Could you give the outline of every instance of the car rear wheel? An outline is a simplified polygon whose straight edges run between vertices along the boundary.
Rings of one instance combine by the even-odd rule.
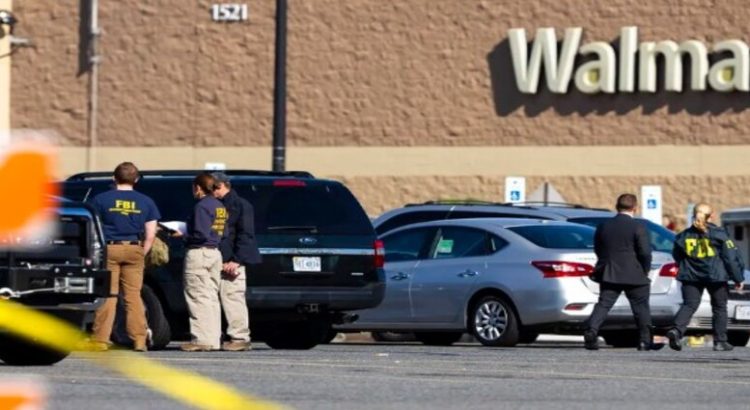
[[[374,340],[378,342],[410,342],[415,341],[415,336],[413,333],[405,332],[396,332],[380,331],[371,332],[371,335]]]
[[[52,365],[62,360],[69,355],[69,352],[65,352],[45,347],[28,340],[8,335],[4,335],[0,337],[0,359],[8,365],[19,366],[33,366]]]
[[[171,329],[159,299],[155,292],[149,286],[144,284],[141,291],[141,296],[145,309],[147,322],[150,333],[151,342],[149,346],[150,350],[162,350],[171,342]],[[112,341],[119,345],[128,346],[132,346],[132,342],[128,336],[126,327],[125,310],[122,300],[118,300],[118,307],[112,335]]]
[[[277,325],[270,329],[264,334],[263,341],[270,347],[274,349],[301,350],[306,350],[311,349],[324,341],[329,334],[330,324],[328,321],[313,319],[305,321],[285,323]]]
[[[727,337],[728,337],[728,341],[731,345],[739,347],[743,347],[747,345],[750,340],[750,333],[742,331],[729,331]]]
[[[459,341],[464,333],[461,332],[419,332],[415,334],[417,340],[426,345],[435,346],[449,346]]]
[[[489,346],[515,346],[519,341],[519,329],[518,320],[515,313],[510,304],[500,297],[492,295],[484,296],[474,304],[471,310],[470,315],[471,332],[482,345]]]
[[[329,344],[335,339],[338,334],[338,332],[337,331],[333,329],[329,329],[326,335],[321,342],[321,344]]]
[[[519,343],[524,344],[531,344],[535,342],[539,336],[540,334],[537,332],[530,331],[526,330],[521,330],[519,334]]]

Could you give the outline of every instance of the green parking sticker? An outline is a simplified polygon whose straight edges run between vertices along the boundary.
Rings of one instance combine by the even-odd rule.
[[[437,253],[440,254],[448,254],[452,253],[453,248],[454,244],[454,240],[446,239],[441,239],[438,244],[437,247]]]

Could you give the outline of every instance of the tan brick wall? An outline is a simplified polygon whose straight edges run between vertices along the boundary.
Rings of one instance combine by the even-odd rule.
[[[538,0],[519,1],[497,0],[290,0],[289,39],[289,142],[293,145],[528,145],[750,144],[750,95],[739,93],[727,95],[712,93],[600,96],[571,95],[522,97],[516,93],[505,41],[509,27],[585,27],[585,40],[614,41],[623,25],[638,24],[641,40],[696,39],[708,41],[735,38],[750,40],[750,10],[744,0],[705,1],[699,0],[642,1]],[[269,145],[271,130],[274,20],[274,0],[249,0],[250,22],[232,25],[211,23],[206,0],[118,1],[101,1],[102,46],[100,140],[103,145],[154,146]],[[85,76],[77,77],[78,43],[77,3],[54,0],[21,0],[15,6],[22,23],[18,34],[33,38],[38,49],[20,51],[13,63],[13,126],[52,129],[63,135],[68,144],[85,145]]]

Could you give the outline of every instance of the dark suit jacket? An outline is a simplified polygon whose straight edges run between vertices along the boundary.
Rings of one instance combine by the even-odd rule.
[[[595,281],[625,285],[642,285],[649,284],[648,272],[650,271],[652,258],[649,237],[645,224],[625,214],[619,214],[613,218],[599,225],[595,234],[594,249],[598,259],[593,276]]]
[[[254,210],[251,204],[245,199],[239,196],[234,190],[231,190],[222,200],[228,212],[228,219],[225,226],[224,235],[219,246],[224,262],[232,261],[237,262],[243,265],[258,264],[262,262],[255,235],[254,220]]]

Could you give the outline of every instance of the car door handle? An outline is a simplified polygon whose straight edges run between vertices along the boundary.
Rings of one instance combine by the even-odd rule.
[[[409,275],[405,273],[401,272],[398,273],[392,276],[391,277],[392,280],[404,280],[409,278]]]
[[[478,275],[479,273],[476,271],[472,271],[474,270],[467,269],[467,270],[458,274],[458,276],[463,278],[468,277],[473,277]]]

